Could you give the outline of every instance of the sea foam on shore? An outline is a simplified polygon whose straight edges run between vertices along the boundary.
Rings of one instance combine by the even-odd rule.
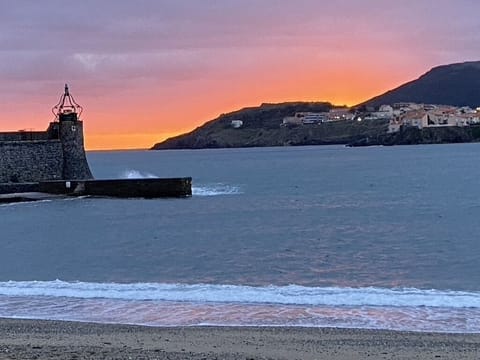
[[[480,333],[480,294],[473,292],[408,289],[309,287],[295,285],[258,287],[233,285],[136,283],[129,284],[73,282],[57,281],[46,281],[0,282],[0,316],[39,319],[87,321],[105,323],[134,324],[156,326],[215,325],[244,326],[287,326],[332,327],[413,331],[472,333]]]

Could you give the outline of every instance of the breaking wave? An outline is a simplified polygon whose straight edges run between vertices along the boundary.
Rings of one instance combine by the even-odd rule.
[[[207,196],[230,195],[234,195],[242,193],[239,186],[229,185],[221,183],[217,183],[211,184],[197,186],[193,185],[192,188],[192,194],[196,196]],[[156,175],[148,172],[144,172],[137,170],[132,169],[123,171],[119,177],[122,179],[139,179],[160,178]]]
[[[439,307],[458,308],[480,308],[480,292],[474,292],[437,290],[423,290],[412,288],[389,289],[369,287],[365,288],[309,287],[295,285],[258,287],[234,285],[192,284],[134,283],[130,284],[73,282],[57,281],[48,281],[0,282],[0,295],[15,296],[44,296],[82,298],[86,299],[97,298],[131,300],[165,301],[231,303],[304,305],[355,306]]]
[[[69,282],[57,281],[0,282],[0,317],[80,321],[158,326],[190,326],[194,325],[334,327],[439,332],[480,333],[480,292],[407,289],[306,287],[296,285],[256,287],[235,285],[135,283],[131,284]]]
[[[147,172],[143,172],[136,170],[125,170],[122,174],[121,172],[120,178],[125,179],[140,179],[153,178],[157,178],[159,177],[155,175]]]
[[[229,185],[223,184],[211,184],[213,185],[192,186],[192,194],[195,196],[208,196],[229,195],[235,195],[242,194],[240,187],[236,186]]]

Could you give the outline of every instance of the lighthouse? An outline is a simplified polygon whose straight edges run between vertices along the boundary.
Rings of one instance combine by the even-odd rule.
[[[67,84],[65,84],[64,92],[61,96],[59,102],[52,108],[52,112],[55,116],[54,127],[58,129],[58,137],[62,145],[63,159],[63,171],[62,178],[68,180],[81,180],[92,179],[93,177],[86,158],[84,147],[83,124],[80,118],[83,109],[75,100],[70,92]]]

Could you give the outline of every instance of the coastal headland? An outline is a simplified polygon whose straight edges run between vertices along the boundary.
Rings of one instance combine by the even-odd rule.
[[[353,146],[431,144],[480,141],[480,96],[478,90],[480,86],[480,61],[437,66],[416,79],[355,106],[335,106],[328,102],[292,102],[273,104],[266,103],[256,107],[250,107],[219,116],[188,133],[170,138],[153,146],[153,150],[285,146],[345,144]]]
[[[162,328],[135,326],[31,320],[0,319],[0,359],[199,359],[222,359],[226,360],[265,359],[342,359],[478,359],[480,355],[480,334],[452,334],[399,332],[372,330],[288,327],[182,327]]]

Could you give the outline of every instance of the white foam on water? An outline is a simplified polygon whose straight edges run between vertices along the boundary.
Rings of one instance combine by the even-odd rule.
[[[335,327],[418,331],[480,333],[480,292],[407,289],[358,288],[310,288],[296,285],[260,287],[200,284],[191,285],[179,284],[139,283],[129,284],[69,282],[57,281],[0,282],[0,317],[85,321],[162,326],[216,325],[243,326],[286,326]]]
[[[31,200],[15,202],[10,203],[0,204],[0,207],[4,207],[19,206],[26,205],[39,204],[52,202],[54,200],[48,199],[44,199],[42,200]]]
[[[167,301],[178,301],[208,303],[280,304],[291,305],[353,306],[428,307],[469,308],[480,308],[480,292],[453,291],[443,290],[425,290],[410,288],[389,289],[369,287],[363,288],[309,287],[295,285],[258,287],[235,285],[194,284],[134,283],[130,284],[107,283],[67,282],[57,280],[53,281],[16,281],[0,282],[0,295],[13,296],[38,296],[65,297],[89,299],[96,298],[130,300]]]
[[[214,184],[198,186],[192,186],[192,194],[195,196],[207,196],[230,195],[235,195],[242,194],[239,186],[229,185],[218,183],[220,184]]]
[[[37,319],[129,324],[156,326],[187,326],[200,325],[223,326],[285,326],[330,327],[437,332],[480,333],[480,310],[468,308],[459,309],[418,307],[374,307],[370,306],[354,307],[315,306],[261,304],[240,304],[151,301],[118,300],[112,299],[82,299],[62,297],[10,297],[0,296],[0,317],[8,317]]]
[[[137,170],[131,169],[127,170],[125,170],[121,175],[120,173],[120,178],[125,179],[140,179],[153,178],[157,178],[159,177],[155,175],[147,172],[142,172]]]

